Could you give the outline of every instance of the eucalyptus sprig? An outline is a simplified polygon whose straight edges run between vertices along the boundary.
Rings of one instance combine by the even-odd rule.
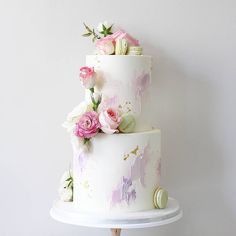
[[[92,36],[92,40],[94,43],[97,39],[101,39],[101,37],[95,32],[94,28],[90,28],[89,26],[84,23],[83,22],[85,29],[88,31],[81,36],[88,37]]]

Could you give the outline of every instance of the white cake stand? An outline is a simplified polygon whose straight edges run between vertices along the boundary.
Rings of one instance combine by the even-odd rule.
[[[53,206],[50,211],[51,217],[60,222],[82,226],[102,228],[110,228],[113,236],[120,236],[121,229],[140,228],[159,226],[167,224],[172,223],[178,220],[182,217],[182,211],[177,201],[173,198],[169,198],[168,204],[165,209],[155,209],[147,211],[136,212],[132,213],[116,214],[98,214],[81,212],[75,209],[72,202],[63,202],[59,200],[54,202]]]

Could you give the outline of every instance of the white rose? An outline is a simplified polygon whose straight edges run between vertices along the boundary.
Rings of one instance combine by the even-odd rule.
[[[106,29],[110,27],[112,24],[108,23],[110,22],[105,21],[100,23],[99,22],[97,29],[100,33],[101,32],[103,31],[103,25],[104,25]]]
[[[83,101],[85,102],[82,102],[77,106],[67,115],[67,119],[66,120],[62,125],[63,127],[67,129],[68,132],[71,132],[75,126],[75,125],[78,121],[81,116],[82,115],[86,112],[91,111],[93,110],[92,105],[87,102]]]
[[[72,201],[73,199],[73,192],[72,188],[68,188],[62,187],[59,189],[59,195],[61,200],[67,202]]]

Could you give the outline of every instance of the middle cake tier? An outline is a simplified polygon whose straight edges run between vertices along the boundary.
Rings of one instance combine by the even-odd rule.
[[[73,176],[74,180],[73,185],[73,205],[82,211],[106,213],[119,212],[131,212],[154,209],[153,198],[154,191],[160,184],[161,159],[160,148],[160,130],[156,129],[149,131],[126,134],[117,134],[111,135],[99,134],[91,140],[91,145],[88,151],[84,151],[81,147],[79,139],[72,135],[72,144],[74,153],[73,162]]]
[[[124,55],[126,56],[118,55],[88,55],[86,58],[86,65],[95,69],[97,75],[95,91],[100,92],[102,95],[103,103],[118,107],[125,113],[128,112],[132,113],[135,117],[136,121],[136,126],[135,131],[143,131],[151,129],[151,103],[150,99],[151,81],[151,74],[152,60],[151,56],[132,56]],[[91,99],[89,90],[86,90],[86,100],[90,101]]]

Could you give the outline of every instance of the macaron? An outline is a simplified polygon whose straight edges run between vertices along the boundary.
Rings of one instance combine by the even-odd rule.
[[[122,120],[118,128],[122,133],[130,133],[134,131],[136,123],[135,119],[133,115],[128,113],[129,114],[126,114],[122,116]]]
[[[127,51],[128,47],[128,43],[126,39],[118,39],[116,40],[115,53],[117,55],[125,55]]]
[[[166,208],[168,200],[168,192],[164,189],[160,187],[159,187],[155,190],[154,195],[154,200],[153,198],[154,206],[157,208],[162,209]]]
[[[128,55],[142,55],[142,47],[138,46],[130,46],[128,49]]]

